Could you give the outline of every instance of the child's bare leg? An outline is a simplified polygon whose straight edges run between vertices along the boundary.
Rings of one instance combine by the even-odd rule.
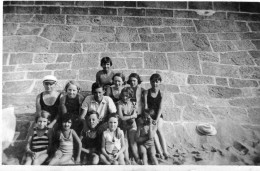
[[[140,145],[139,148],[142,158],[143,162],[144,165],[148,165],[147,151],[145,147],[142,145]]]
[[[158,165],[158,161],[155,155],[156,153],[156,151],[155,146],[151,146],[151,147],[147,149],[148,154],[150,157],[151,161],[153,165]]]
[[[121,165],[125,165],[124,156],[124,154],[120,154],[118,158],[118,164]]]
[[[72,154],[63,154],[61,158],[59,159],[58,164],[60,165],[67,164],[72,158]]]
[[[130,164],[129,153],[128,148],[129,150],[129,144],[126,136],[125,138],[126,150],[124,152],[125,163],[128,165]]]
[[[100,154],[100,161],[104,162],[106,165],[111,165],[111,164],[103,154]]]
[[[154,140],[156,149],[160,156],[161,159],[163,157],[163,153],[161,147],[161,146],[158,135],[157,134],[156,132],[155,135]]]
[[[140,160],[138,153],[138,149],[137,144],[135,140],[136,128],[133,128],[128,131],[129,135],[129,138],[130,146],[132,150],[132,152],[136,162],[139,162]]]
[[[164,137],[162,129],[163,124],[163,120],[161,117],[158,122],[158,129],[157,133],[158,131],[158,136],[160,140],[164,156],[167,158],[169,157],[168,151],[167,150],[166,141]]]
[[[48,154],[44,153],[46,154],[39,154],[39,156],[34,160],[32,164],[35,165],[40,165],[48,158]]]
[[[31,156],[27,154],[26,153],[26,157],[24,165],[32,165],[32,163],[33,161]]]
[[[57,165],[59,162],[59,160],[62,156],[63,155],[61,151],[59,150],[57,150],[54,155],[54,157],[50,160],[49,165]]]
[[[93,165],[97,165],[99,162],[99,156],[95,153],[92,154],[92,159],[91,164]]]

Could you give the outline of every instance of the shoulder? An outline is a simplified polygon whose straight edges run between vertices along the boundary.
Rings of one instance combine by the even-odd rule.
[[[93,95],[90,95],[88,96],[84,99],[84,102],[88,103],[95,98],[94,97]]]
[[[103,100],[105,100],[105,101],[110,103],[113,102],[112,98],[108,96],[103,96]]]
[[[162,98],[164,95],[164,91],[160,90],[159,91],[159,92]]]
[[[102,74],[103,74],[103,70],[99,70],[96,74],[96,76],[98,76]]]
[[[78,98],[80,102],[81,101],[82,102],[84,98],[84,96],[80,94],[78,94]]]

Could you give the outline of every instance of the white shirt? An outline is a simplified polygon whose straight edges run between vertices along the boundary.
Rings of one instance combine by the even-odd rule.
[[[97,112],[98,112],[99,116],[100,121],[101,120],[107,116],[108,112],[111,113],[116,113],[117,111],[116,107],[113,101],[110,97],[106,96],[103,96],[103,98],[101,102],[99,103],[94,99],[94,95],[90,95],[85,98],[82,104],[81,108],[89,112],[89,111],[93,110]]]

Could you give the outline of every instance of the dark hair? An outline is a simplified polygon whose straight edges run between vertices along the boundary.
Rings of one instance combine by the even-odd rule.
[[[37,122],[40,117],[48,119],[49,122],[50,120],[51,115],[48,111],[42,110],[39,116],[38,114],[35,119],[36,124]]]
[[[121,92],[119,96],[120,99],[122,99],[123,93],[126,93],[124,92],[128,93],[129,97],[132,98],[133,98],[134,94],[133,89],[130,87],[124,87],[121,91]]]
[[[142,81],[140,77],[137,73],[131,73],[128,78],[127,84],[130,84],[130,78],[133,77],[137,79],[138,80],[138,84],[141,84]]]
[[[115,73],[112,78],[113,82],[115,80],[113,79],[117,76],[122,78],[123,84],[124,86],[125,82],[125,77],[123,73]]]
[[[95,89],[96,90],[98,88],[102,88],[104,91],[104,86],[101,84],[97,82],[96,82],[92,84],[92,95]]]
[[[155,80],[157,80],[162,81],[162,80],[161,76],[157,73],[153,74],[152,74],[150,78],[150,81]]]
[[[71,80],[65,85],[65,89],[64,89],[66,93],[68,88],[70,85],[74,85],[78,88],[77,89],[79,93],[81,89],[79,85],[76,81]]]
[[[108,120],[113,117],[117,118],[118,121],[119,119],[119,115],[116,113],[112,113],[108,115]]]
[[[108,57],[103,57],[101,60],[101,64],[100,65],[102,66],[104,64],[110,63],[111,67],[112,65],[112,60]]]
[[[62,123],[67,122],[70,120],[72,121],[72,114],[68,113],[66,113],[62,115],[61,120]]]
[[[85,119],[89,117],[90,117],[90,115],[94,114],[98,117],[96,118],[99,118],[99,113],[93,110],[92,110],[87,113],[87,117]]]

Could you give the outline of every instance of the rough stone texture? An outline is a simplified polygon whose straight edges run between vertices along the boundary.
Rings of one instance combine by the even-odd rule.
[[[192,105],[188,105],[190,106],[186,106],[183,112],[183,119],[186,121],[196,121],[205,122],[214,121],[214,120],[213,116],[212,116],[207,108],[200,106]]]
[[[72,69],[89,68],[97,68],[99,66],[98,55],[96,54],[84,54],[80,55],[75,55],[73,56],[72,65]]]
[[[260,31],[260,23],[250,23],[247,25],[249,25],[252,31]]]
[[[163,42],[164,41],[164,37],[163,34],[139,34],[141,41],[142,42]]]
[[[256,49],[260,50],[260,41],[258,40],[252,40],[252,43],[255,45]]]
[[[2,80],[5,81],[16,80],[20,80],[24,79],[25,75],[25,72],[16,72],[18,73],[14,72],[9,72],[11,73],[3,73],[2,76]]]
[[[131,51],[130,50],[130,45],[127,43],[109,43],[107,47],[108,51],[115,52]]]
[[[62,55],[58,55],[56,62],[58,63],[59,62],[71,62],[72,60],[72,55],[64,54],[60,54]]]
[[[16,54],[11,54],[9,63],[10,65],[21,64],[27,64],[32,63],[33,59],[33,55],[29,53],[20,53]]]
[[[41,24],[35,24],[27,23],[25,24],[20,24],[20,28],[18,29],[16,34],[19,35],[38,35],[41,30],[41,26],[42,27],[44,26]]]
[[[50,48],[49,53],[80,53],[81,51],[81,44],[75,43],[52,43]]]
[[[249,108],[248,111],[248,115],[252,123],[257,124],[259,124],[260,120],[260,114],[259,116],[260,108]]]
[[[181,36],[182,34],[182,39],[185,51],[211,51],[210,45],[208,39],[207,41],[207,37],[203,34],[196,34],[182,33]]]
[[[245,67],[243,66],[239,68],[239,72],[242,78],[247,79],[260,79],[260,67]]]
[[[100,44],[83,44],[83,52],[101,52],[105,51],[106,47],[106,44],[102,43],[98,43]]]
[[[207,97],[208,95],[208,90],[206,86],[200,85],[191,85],[187,86],[180,86],[180,92],[185,93],[191,95],[193,95],[199,97]]]
[[[239,74],[238,70],[239,71],[237,67],[236,66],[226,65],[221,65],[213,63],[206,62],[202,64],[202,73],[205,75],[211,75],[227,77],[239,78]]]
[[[211,77],[205,76],[201,76],[189,75],[187,79],[188,84],[214,84],[213,78]]]
[[[5,82],[3,86],[3,93],[24,93],[28,92],[33,82],[33,81],[8,81],[10,82]]]
[[[127,58],[126,61],[127,65],[129,69],[139,69],[143,68],[143,60],[139,58]]]
[[[28,72],[27,75],[27,79],[41,79],[45,76],[47,75],[51,75],[51,71],[43,71],[41,72]]]
[[[54,15],[35,15],[32,20],[33,23],[40,23],[55,24],[64,24],[65,22],[65,16],[63,15],[56,15],[52,14]]]
[[[219,62],[219,55],[217,53],[207,52],[199,52],[198,55],[199,55],[199,59],[202,61],[215,62]]]
[[[232,51],[236,51],[236,47],[232,43],[231,41],[212,41],[210,42],[212,47],[214,51],[215,52],[219,52]]]
[[[123,22],[123,26],[139,27],[144,26],[158,26],[162,24],[162,19],[160,18],[145,18],[131,17],[127,17]]]
[[[233,42],[235,46],[236,46],[238,50],[250,50],[250,49],[254,50],[255,48],[254,44],[250,41],[248,40],[243,40],[241,41],[235,41]]]
[[[229,101],[230,105],[234,106],[247,108],[254,107],[259,107],[260,105],[260,98],[241,98],[237,99],[234,99]]]
[[[49,26],[46,26],[41,34],[41,36],[46,38],[52,41],[57,42],[70,42],[76,30],[76,28],[71,26],[52,25],[47,25]]]
[[[209,95],[212,97],[217,98],[228,98],[237,97],[241,97],[242,93],[243,92],[239,89],[235,89],[226,87],[214,86],[208,86]]]
[[[224,78],[216,77],[216,84],[219,85],[224,86],[228,86],[228,83],[227,78]]]
[[[13,72],[15,70],[15,66],[3,66],[2,69],[3,72]]]
[[[170,67],[170,71],[171,70],[184,73],[191,74],[200,74],[201,72],[199,65],[199,61],[197,55],[198,54],[192,53],[186,52],[188,53],[168,53],[167,57],[168,57]]]
[[[116,30],[115,40],[118,42],[138,42],[140,41],[139,38],[137,31],[138,30],[134,28],[130,28],[118,27]]]
[[[97,43],[110,42],[114,42],[115,40],[115,35],[111,33],[94,33],[80,32],[76,32],[74,39],[75,42],[83,43],[84,42],[93,43],[93,42]]]
[[[96,79],[96,73],[99,71],[96,69],[80,69],[79,72],[79,78],[80,80],[84,80],[95,81]]]
[[[17,27],[18,25],[15,23],[6,23],[4,24],[3,25],[3,35],[6,36],[14,35],[16,33]]]
[[[19,22],[17,23],[22,22],[27,22],[34,16],[32,15],[22,15],[10,14],[6,14],[6,17],[4,18],[4,22]]]
[[[163,24],[167,26],[193,26],[192,20],[182,19],[163,19]]]
[[[56,61],[56,55],[54,54],[36,54],[34,57],[34,63],[52,63]]]
[[[148,49],[148,44],[146,43],[131,43],[131,51],[147,51]]]
[[[259,66],[260,66],[260,51],[249,51],[249,53],[254,60],[255,63]]]
[[[56,71],[54,72],[54,76],[56,76],[58,80],[75,80],[77,77],[77,71],[75,70],[59,70],[61,71]]]
[[[149,47],[150,51],[161,52],[170,52],[179,51],[183,51],[183,48],[181,42],[165,42],[161,43],[149,43]]]
[[[230,87],[242,88],[243,87],[257,87],[258,85],[257,81],[253,80],[247,80],[233,79],[229,79],[229,83]]]
[[[220,56],[220,63],[223,64],[240,65],[254,65],[254,63],[250,56],[247,52],[239,51],[241,52],[235,52],[221,53]]]
[[[190,95],[182,94],[176,94],[174,95],[175,103],[177,106],[180,106],[193,105],[194,104],[194,100]]]
[[[37,71],[44,70],[46,66],[47,65],[41,64],[35,64],[31,65],[27,64],[28,65],[20,65],[17,67],[17,71],[34,71],[39,70]]]
[[[154,69],[167,70],[168,68],[168,64],[167,59],[165,55],[166,54],[160,53],[145,53],[144,56],[144,67],[147,69]]]
[[[218,36],[220,40],[238,40],[238,35],[235,33],[218,33]]]

